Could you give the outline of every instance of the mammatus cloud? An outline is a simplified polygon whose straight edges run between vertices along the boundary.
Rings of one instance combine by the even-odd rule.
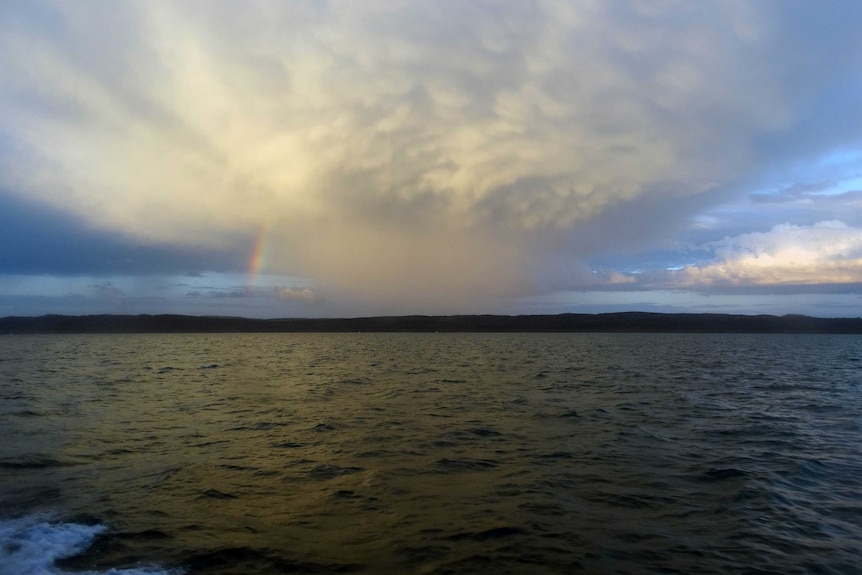
[[[322,283],[330,296],[419,305],[429,310],[467,309],[478,300],[541,290],[534,277],[559,283],[555,261],[589,256],[599,249],[577,245],[577,232],[601,217],[589,245],[633,243],[667,234],[666,221],[684,221],[690,214],[674,198],[717,197],[790,158],[825,153],[858,137],[843,126],[816,123],[823,110],[857,117],[856,100],[829,103],[825,95],[859,77],[859,41],[850,7],[815,10],[802,1],[776,4],[725,1],[657,4],[590,2],[329,2],[252,3],[139,1],[107,4],[83,0],[73,3],[13,2],[0,9],[0,141],[3,145],[0,187],[75,214],[91,224],[147,241],[226,248],[268,230],[270,271],[304,275]],[[628,204],[671,207],[656,223],[641,222],[636,240],[613,213]],[[807,27],[829,25],[831,42],[812,44]],[[799,149],[789,142],[812,141],[811,148]]]
[[[862,229],[850,227],[839,221],[825,221],[811,226],[779,225],[768,232],[748,234],[711,243],[703,247],[714,250],[715,260],[704,264],[687,266],[673,275],[679,286],[703,288],[738,286],[801,286],[821,284],[862,284]]]

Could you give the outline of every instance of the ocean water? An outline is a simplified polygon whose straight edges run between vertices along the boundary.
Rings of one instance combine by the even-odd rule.
[[[0,336],[0,575],[86,574],[101,575],[332,573],[862,573],[862,336],[610,334],[180,334],[174,335]]]

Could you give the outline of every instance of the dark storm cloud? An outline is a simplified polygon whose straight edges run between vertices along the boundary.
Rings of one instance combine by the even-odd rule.
[[[182,246],[166,245],[159,246],[137,241],[119,232],[92,229],[73,216],[36,202],[30,202],[14,196],[0,194],[0,274],[112,275],[135,274],[171,274],[209,270],[215,271],[240,268],[244,265],[248,242],[239,244],[241,249],[233,251],[197,250]]]

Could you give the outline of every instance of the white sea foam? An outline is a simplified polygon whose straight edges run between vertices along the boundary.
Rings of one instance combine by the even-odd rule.
[[[11,520],[0,520],[0,575],[62,575],[67,572],[55,566],[56,560],[72,556],[82,552],[88,548],[99,534],[108,529],[103,525],[88,525],[73,523],[52,522],[43,518],[25,517]],[[148,566],[125,569],[112,568],[102,572],[86,571],[78,575],[179,575],[179,572]]]

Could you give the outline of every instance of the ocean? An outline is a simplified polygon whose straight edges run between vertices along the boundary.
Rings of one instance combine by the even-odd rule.
[[[0,575],[110,575],[330,573],[470,574],[475,573],[862,573],[862,336],[703,334],[455,334],[413,333],[282,334],[60,335],[0,336]]]

